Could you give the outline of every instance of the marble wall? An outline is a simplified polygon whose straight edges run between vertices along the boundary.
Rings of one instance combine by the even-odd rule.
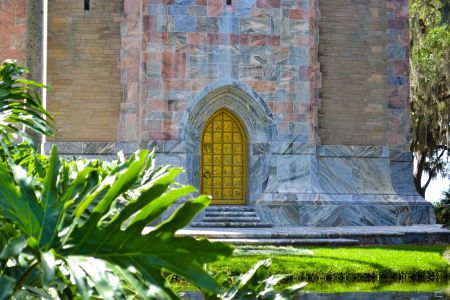
[[[390,151],[388,147],[334,146],[317,146],[313,144],[297,143],[284,143],[270,142],[262,143],[249,141],[248,181],[248,205],[254,205],[261,219],[277,226],[317,226],[321,227],[363,225],[406,225],[435,223],[434,214],[431,204],[427,202],[415,191],[412,180],[412,158],[409,152]],[[114,153],[121,151],[129,154],[139,148],[152,148],[157,150],[157,163],[184,166],[185,172],[178,177],[179,182],[199,187],[199,157],[192,153],[193,141],[170,141],[131,143],[122,142],[112,143],[55,143],[63,154],[81,154],[86,157],[101,157],[114,160]]]
[[[125,2],[125,12],[122,24],[122,79],[126,89],[122,112],[121,140],[178,140],[183,134],[184,128],[180,122],[185,110],[193,106],[191,101],[224,79],[237,81],[259,95],[270,109],[277,127],[280,141],[291,142],[300,137],[306,142],[315,142],[317,138],[316,95],[320,80],[320,76],[316,50],[318,41],[317,27],[318,13],[315,0],[247,0],[233,1],[231,6],[225,5],[225,0],[168,1],[156,0],[129,1]]]
[[[434,223],[434,217],[431,206],[415,192],[412,182],[410,153],[405,152],[407,107],[396,108],[385,106],[389,121],[385,146],[321,145],[318,130],[317,112],[320,102],[318,98],[321,80],[317,48],[319,41],[318,23],[320,15],[316,0],[238,0],[230,8],[221,0],[125,0],[123,17],[121,23],[121,77],[124,88],[124,101],[121,107],[119,142],[56,142],[64,154],[81,154],[85,156],[101,156],[109,158],[120,149],[129,154],[138,148],[156,148],[158,163],[184,166],[186,171],[178,180],[199,187],[200,137],[206,120],[219,108],[226,108],[235,114],[242,123],[248,137],[247,205],[254,205],[262,220],[280,226],[406,225]],[[404,37],[405,32],[391,27],[401,26],[405,2],[401,0],[387,0],[388,34]],[[395,84],[397,93],[388,98],[394,103],[406,84],[407,73],[399,69],[388,68],[392,75],[402,82],[401,86]],[[390,108],[402,110],[392,112],[401,119],[398,125],[390,116]],[[393,54],[388,63],[399,64],[397,56]],[[393,39],[390,47],[397,45]]]

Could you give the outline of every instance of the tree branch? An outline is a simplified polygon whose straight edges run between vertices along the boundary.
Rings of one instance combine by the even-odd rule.
[[[36,259],[28,268],[16,284],[13,291],[13,294],[21,288],[31,273],[35,268],[38,264],[38,262]]]
[[[432,179],[432,176],[429,176],[426,183],[423,187],[424,192],[425,192]]]
[[[438,145],[434,148],[441,150],[445,150],[442,152],[447,151],[449,150],[448,146],[444,145]]]

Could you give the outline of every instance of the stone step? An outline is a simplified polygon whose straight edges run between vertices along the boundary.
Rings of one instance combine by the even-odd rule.
[[[256,216],[252,217],[244,216],[216,216],[212,217],[208,216],[205,216],[202,221],[203,222],[260,222],[260,218]]]
[[[275,225],[271,228],[232,228],[196,227],[198,228],[187,227],[176,232],[176,236],[192,236],[198,238],[207,238],[211,240],[223,240],[227,241],[240,240],[243,244],[246,240],[250,240],[254,243],[260,242],[265,243],[269,240],[275,240],[275,243],[281,243],[285,240],[313,240],[318,243],[322,241],[326,244],[335,240],[342,241],[343,239],[357,241],[359,245],[392,245],[415,244],[441,244],[446,245],[450,244],[450,230],[445,229],[438,225],[387,226],[354,226],[332,227],[278,227]]]
[[[316,240],[341,239],[363,240],[375,236],[383,236],[389,238],[401,238],[405,237],[405,234],[387,233],[378,233],[373,235],[358,233],[360,234],[348,233],[346,234],[330,232],[310,232],[306,231],[300,232],[271,232],[272,230],[257,230],[250,229],[223,231],[219,229],[210,231],[207,229],[209,222],[206,222],[204,226],[196,226],[203,228],[189,234],[199,238],[218,239],[224,239],[228,240],[239,239],[262,240],[275,240],[279,239],[294,240],[301,240],[305,239],[308,240],[312,239]],[[211,226],[212,230],[213,226]]]
[[[219,228],[221,227],[226,228],[265,228],[272,227],[272,224],[267,223],[263,223],[257,215],[255,211],[253,206],[242,205],[240,206],[236,205],[230,206],[210,206],[206,209],[202,222],[194,222],[190,225],[193,227],[206,227]]]
[[[272,224],[268,223],[256,222],[194,222],[190,224],[193,227],[218,227],[227,228],[231,227],[250,228],[265,228],[272,227]]]
[[[224,205],[213,205],[206,208],[205,212],[210,212],[215,211],[213,212],[222,211],[230,212],[239,211],[249,211],[253,212],[254,211],[254,207],[253,206],[241,205],[226,206]]]
[[[244,211],[246,212],[232,212],[222,211],[218,212],[214,211],[215,212],[205,211],[205,213],[204,217],[257,217],[257,216],[256,212]]]
[[[353,239],[343,239],[345,238],[337,239],[253,239],[237,238],[232,239],[208,239],[211,241],[218,242],[222,242],[237,245],[309,245],[320,246],[324,245],[331,246],[358,245],[360,244],[359,240]]]

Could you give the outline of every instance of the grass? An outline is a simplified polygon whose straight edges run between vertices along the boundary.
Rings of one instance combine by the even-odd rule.
[[[448,291],[449,287],[448,281],[438,282],[383,282],[385,281],[377,282],[370,281],[372,282],[346,282],[342,283],[336,282],[309,283],[303,290],[304,291],[322,293],[337,293],[360,292],[416,292],[418,291],[423,292]]]
[[[450,247],[447,251],[445,246],[393,246],[371,247],[345,247],[341,248],[313,247],[297,248],[293,247],[257,246],[240,246],[235,249],[234,256],[208,265],[208,269],[213,273],[224,272],[230,276],[246,273],[258,260],[272,258],[272,264],[268,271],[273,274],[291,274],[290,279],[283,284],[288,285],[302,281],[310,282],[304,290],[324,293],[363,292],[382,291],[391,292],[426,291],[447,290],[450,277],[450,266],[447,259],[450,259]],[[172,277],[171,284],[176,291],[198,290],[196,287],[178,277]]]
[[[254,247],[237,247],[234,257],[210,264],[209,268],[213,273],[224,272],[230,275],[235,275],[247,271],[254,264],[261,259],[272,258],[272,264],[269,271],[274,274],[290,274],[293,281],[305,281],[314,282],[337,281],[341,282],[354,281],[405,280],[426,281],[440,281],[447,280],[449,276],[449,264],[442,254],[446,250],[446,246],[397,246],[329,248],[307,247],[300,249],[292,247],[283,247],[279,248],[266,246]]]

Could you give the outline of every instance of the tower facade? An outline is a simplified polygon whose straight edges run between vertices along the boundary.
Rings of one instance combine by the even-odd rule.
[[[45,145],[57,144],[62,152],[69,155],[100,156],[108,157],[121,150],[129,154],[138,148],[156,148],[158,163],[182,166],[187,170],[178,180],[198,187],[199,191],[213,196],[215,205],[252,205],[262,220],[279,226],[408,225],[435,222],[431,206],[416,193],[412,178],[412,156],[408,151],[409,69],[408,0],[170,0],[90,0],[87,8],[82,1],[49,0],[48,83],[54,87],[48,98],[48,107],[58,121],[60,132]]]

